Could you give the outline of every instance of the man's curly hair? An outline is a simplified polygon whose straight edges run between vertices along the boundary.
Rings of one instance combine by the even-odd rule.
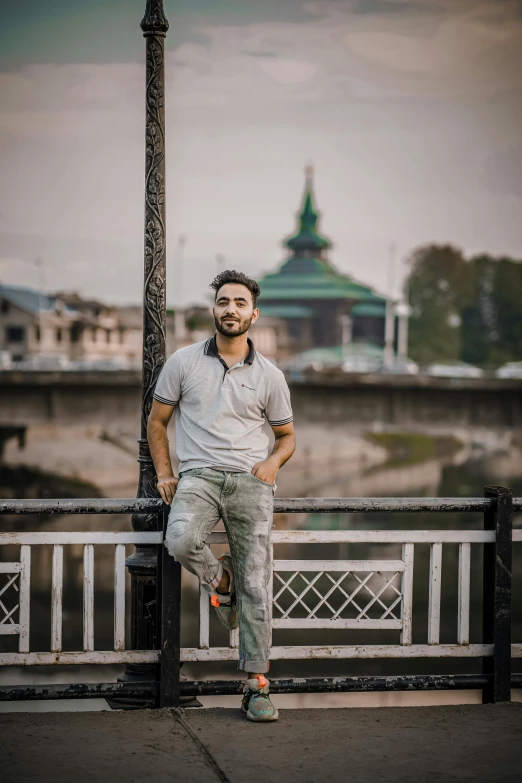
[[[215,291],[215,299],[221,287],[227,284],[240,284],[245,286],[251,292],[254,308],[256,307],[256,303],[261,291],[260,287],[256,281],[246,276],[244,273],[233,270],[225,270],[215,277],[209,287]]]

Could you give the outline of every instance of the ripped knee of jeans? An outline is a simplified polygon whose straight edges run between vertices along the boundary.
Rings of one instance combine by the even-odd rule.
[[[174,557],[177,561],[181,562],[184,556],[194,549],[198,548],[198,542],[195,529],[192,524],[193,514],[188,512],[177,514],[175,520],[169,521],[167,527],[164,544],[170,555]]]

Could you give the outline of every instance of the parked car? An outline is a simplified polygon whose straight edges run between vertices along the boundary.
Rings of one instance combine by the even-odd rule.
[[[112,357],[114,358],[98,359],[82,359],[71,362],[70,367],[71,370],[82,371],[111,371],[137,369],[139,365],[130,362],[124,358],[120,357]]]
[[[355,354],[346,358],[342,365],[342,370],[345,372],[362,373],[375,372],[380,370],[382,366],[382,360],[375,357]]]
[[[406,357],[396,357],[392,366],[388,368],[384,366],[381,368],[381,372],[385,373],[401,375],[408,374],[414,375],[419,373],[419,367],[417,363]]]
[[[509,362],[499,368],[495,372],[495,376],[498,378],[522,378],[522,361],[517,362]]]
[[[376,372],[382,367],[383,357],[382,347],[362,342],[356,342],[345,345],[313,348],[288,358],[280,363],[280,368],[289,373],[294,372],[314,371],[318,372],[339,369],[348,373],[363,373]]]
[[[433,363],[426,368],[426,373],[433,376],[444,377],[479,378],[483,377],[484,373],[482,369],[466,363],[458,361],[459,362],[437,363]]]
[[[341,366],[342,358],[340,348],[314,348],[287,358],[279,364],[281,369],[288,372],[292,371],[296,371],[300,372],[308,370],[312,370],[318,372],[328,368]]]
[[[13,369],[32,371],[45,371],[66,370],[70,368],[70,361],[66,356],[60,355],[35,355],[13,363]]]

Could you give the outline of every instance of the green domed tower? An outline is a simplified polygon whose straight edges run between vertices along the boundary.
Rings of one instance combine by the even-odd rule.
[[[315,347],[340,345],[342,341],[343,317],[350,316],[353,307],[362,303],[372,306],[372,316],[361,319],[354,314],[352,333],[353,338],[382,345],[384,338],[384,322],[385,300],[374,293],[372,289],[356,282],[350,276],[339,273],[326,256],[333,243],[320,233],[318,226],[320,214],[316,207],[313,186],[313,169],[308,165],[305,170],[306,179],[301,209],[297,217],[297,231],[283,241],[283,246],[290,251],[290,255],[277,271],[260,279],[261,293],[259,304],[261,315],[279,317],[285,321],[293,344],[293,351],[300,351]]]

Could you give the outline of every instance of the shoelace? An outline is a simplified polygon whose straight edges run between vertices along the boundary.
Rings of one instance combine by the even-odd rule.
[[[251,695],[257,695],[259,699],[260,698],[263,698],[268,701],[270,701],[270,699],[269,694],[257,691],[253,691]]]

